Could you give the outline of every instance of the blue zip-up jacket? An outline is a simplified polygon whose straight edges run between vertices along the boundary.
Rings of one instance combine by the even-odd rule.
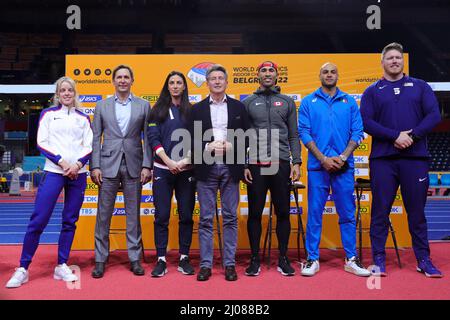
[[[172,150],[178,143],[182,142],[182,138],[180,136],[177,141],[171,141],[171,137],[173,132],[177,129],[184,129],[188,130],[187,121],[181,118],[181,114],[177,106],[171,105],[168,117],[162,123],[154,122],[149,122],[148,127],[147,134],[149,143],[151,148],[155,154],[154,161],[165,166],[165,163],[159,157],[156,153],[157,149],[163,148],[165,152],[171,159],[176,160],[176,156],[172,156]],[[187,150],[190,146],[189,142],[186,144]],[[181,160],[182,156],[181,151],[178,155]]]
[[[320,88],[304,98],[299,109],[298,122],[299,137],[305,146],[310,142],[314,141],[317,147],[325,156],[330,157],[339,156],[346,148],[350,140],[354,140],[358,145],[364,137],[362,121],[358,106],[354,98],[337,88],[336,93],[332,98],[322,92]],[[310,153],[308,157],[308,162],[307,166],[308,170],[321,170],[322,167],[320,161]],[[354,168],[354,159],[352,154],[347,160],[350,168]]]
[[[370,159],[376,158],[393,156],[410,157],[429,157],[427,146],[426,136],[441,120],[438,103],[436,98],[431,88],[425,81],[407,76],[405,75],[402,79],[392,82],[383,78],[373,84],[366,89],[361,100],[361,113],[365,131],[372,136],[372,149]],[[411,147],[404,149],[399,149],[395,148],[394,143],[401,131],[406,131],[412,129],[413,135],[417,137]]]

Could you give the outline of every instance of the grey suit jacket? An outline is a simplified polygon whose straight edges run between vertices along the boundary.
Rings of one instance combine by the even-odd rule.
[[[151,168],[151,161],[152,156],[148,147],[147,138],[147,127],[150,110],[150,106],[148,102],[138,97],[132,96],[130,121],[125,136],[120,130],[116,116],[114,96],[100,101],[96,105],[93,122],[93,149],[90,164],[90,169],[99,168],[102,172],[103,177],[109,178],[113,178],[117,176],[123,153],[125,157],[128,172],[131,177],[135,178],[139,177],[143,167]],[[142,136],[144,140],[144,144],[142,146]]]

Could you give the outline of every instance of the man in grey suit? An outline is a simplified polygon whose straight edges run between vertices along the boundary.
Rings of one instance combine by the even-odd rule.
[[[151,180],[151,155],[147,147],[147,136],[146,132],[150,106],[148,102],[131,94],[131,87],[134,81],[132,69],[124,64],[113,69],[112,78],[115,89],[115,95],[97,103],[95,110],[93,124],[93,150],[90,165],[92,181],[99,186],[98,206],[95,233],[95,268],[92,272],[92,278],[102,278],[109,253],[109,231],[117,193],[121,184],[123,189],[126,215],[126,231],[128,254],[131,265],[131,271],[136,275],[144,275],[145,272],[140,263],[142,252],[141,239],[140,208],[142,185]],[[142,135],[144,139],[143,146],[141,140]]]

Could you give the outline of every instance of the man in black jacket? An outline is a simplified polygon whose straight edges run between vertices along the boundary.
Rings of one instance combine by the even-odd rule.
[[[297,129],[297,120],[295,103],[290,97],[280,94],[280,88],[276,85],[278,73],[278,66],[270,61],[265,61],[257,67],[260,86],[255,93],[243,101],[249,116],[250,127],[256,131],[257,145],[249,147],[249,165],[245,172],[245,179],[247,183],[249,212],[247,226],[252,254],[250,265],[245,272],[247,276],[258,276],[260,271],[259,248],[261,233],[261,219],[266,199],[267,192],[269,189],[277,217],[276,231],[280,252],[277,270],[284,276],[291,276],[295,274],[295,270],[291,266],[287,256],[288,243],[290,234],[290,192],[291,180],[296,180],[300,177],[301,152]]]
[[[237,134],[241,133],[241,138],[248,127],[248,119],[244,104],[224,94],[227,87],[227,74],[225,68],[219,65],[212,65],[206,73],[207,84],[210,90],[210,95],[199,103],[193,106],[192,113],[191,134],[192,138],[192,157],[194,161],[194,169],[200,206],[199,240],[200,248],[200,271],[197,276],[197,281],[207,281],[211,275],[213,256],[213,222],[217,200],[217,191],[220,190],[223,222],[224,253],[222,262],[225,267],[225,279],[229,281],[237,280],[237,274],[235,268],[235,255],[237,244],[237,209],[239,201],[239,181],[243,178],[245,158],[245,139],[238,139]],[[201,137],[196,136],[201,133]]]

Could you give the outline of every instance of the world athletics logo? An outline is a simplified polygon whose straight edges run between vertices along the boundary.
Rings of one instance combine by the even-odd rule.
[[[203,62],[196,65],[190,69],[187,75],[187,76],[197,87],[201,87],[204,82],[206,82],[206,72],[208,68],[215,64],[216,63],[208,62]]]

